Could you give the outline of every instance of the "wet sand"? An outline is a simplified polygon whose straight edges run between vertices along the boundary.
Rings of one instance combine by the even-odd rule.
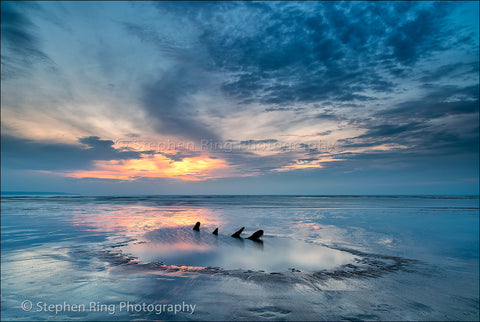
[[[2,200],[2,320],[292,320],[476,320],[478,316],[478,200],[427,199],[315,199],[306,203],[304,198],[277,198],[238,199],[146,198],[41,198]],[[85,312],[48,312],[26,311],[20,306],[24,300],[49,304],[85,304]],[[120,303],[154,304],[164,309],[161,313],[150,311],[119,311]],[[266,230],[261,243],[229,236],[242,225],[246,227],[243,237],[259,229]],[[195,312],[168,312],[168,305],[195,305]],[[199,232],[192,231],[192,226],[198,219],[203,223]],[[214,237],[211,233],[215,227],[220,227],[220,234]],[[98,310],[103,306],[117,309],[113,312]],[[88,310],[91,302],[95,310]]]

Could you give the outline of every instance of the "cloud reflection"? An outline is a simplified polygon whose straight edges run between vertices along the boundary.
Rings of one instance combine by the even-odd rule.
[[[125,252],[134,256],[145,262],[161,262],[167,265],[186,266],[220,267],[226,269],[262,270],[269,272],[282,271],[293,269],[312,271],[333,268],[350,263],[354,260],[355,255],[323,246],[283,237],[264,236],[262,243],[245,239],[233,238],[228,235],[213,235],[207,230],[196,232],[187,226],[181,227],[164,228],[151,231],[145,234],[145,243],[131,243],[123,248]]]
[[[73,223],[77,225],[87,226],[94,230],[112,232],[119,232],[123,233],[127,236],[138,236],[155,229],[164,228],[191,226],[197,221],[201,221],[203,225],[218,225],[220,221],[212,215],[211,211],[207,209],[200,209],[184,207],[164,209],[160,207],[152,207],[135,205],[126,207],[114,206],[106,207],[97,213],[91,214],[87,214],[77,213],[73,219]]]

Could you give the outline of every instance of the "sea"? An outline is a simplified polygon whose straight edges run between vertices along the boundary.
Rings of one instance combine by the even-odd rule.
[[[117,196],[35,195],[1,195],[1,321],[27,320],[96,321],[114,320],[269,321],[321,321],[406,320],[479,321],[479,197],[474,196]],[[257,240],[246,238],[260,229],[264,234]],[[230,236],[244,227],[239,239]],[[199,232],[191,229],[200,221]],[[218,235],[211,234],[218,227]]]

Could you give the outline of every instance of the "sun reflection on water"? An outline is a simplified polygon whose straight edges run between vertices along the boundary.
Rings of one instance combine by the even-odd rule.
[[[121,232],[131,237],[138,237],[149,231],[160,228],[168,228],[188,226],[193,226],[195,222],[200,221],[203,226],[209,226],[218,225],[222,222],[208,209],[203,209],[183,207],[163,209],[158,207],[138,206],[128,206],[124,207],[114,206],[100,208],[97,213],[83,214],[77,213],[72,220],[75,225],[87,226],[91,230],[114,232]]]

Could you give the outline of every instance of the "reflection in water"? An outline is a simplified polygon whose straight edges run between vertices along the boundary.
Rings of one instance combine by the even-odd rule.
[[[244,269],[274,271],[283,271],[293,268],[313,271],[332,268],[352,262],[354,258],[353,254],[294,239],[270,236],[264,236],[262,241],[256,241],[240,238],[233,238],[227,235],[215,235],[205,231],[197,232],[192,230],[190,226],[184,227],[158,229],[147,233],[143,242],[129,244],[123,248],[125,252],[137,257],[142,261],[149,262],[161,262],[168,265],[201,266],[206,267],[220,267],[224,269]]]
[[[90,227],[91,230],[119,233],[126,237],[133,237],[141,240],[122,247],[123,251],[147,262],[162,262],[169,265],[178,265],[212,267],[220,267],[226,269],[244,269],[274,271],[282,271],[294,268],[302,270],[317,270],[333,268],[353,261],[353,255],[348,253],[294,239],[266,235],[262,237],[263,241],[256,241],[240,238],[234,238],[224,234],[215,235],[211,233],[215,227],[226,227],[221,219],[210,209],[187,207],[165,208],[161,207],[137,206],[120,207],[111,205],[107,207],[97,207],[98,214],[88,214],[76,213],[73,219],[74,224]],[[201,223],[200,233],[192,230],[193,224],[199,220]],[[244,231],[242,235],[247,236],[255,231]]]
[[[1,252],[2,297],[1,314],[4,320],[173,320],[177,319],[224,320],[234,316],[240,320],[331,320],[400,319],[405,316],[427,320],[478,320],[478,199],[397,197],[202,197],[159,196],[151,197],[42,197],[2,198]],[[24,299],[54,303],[87,303],[94,301],[144,303],[195,303],[199,309],[193,316],[151,315],[138,313],[113,315],[103,312],[74,313],[26,312],[20,308]],[[263,245],[249,240],[231,238],[230,234],[242,226],[247,226],[244,236],[258,229],[264,229]],[[139,265],[135,260],[127,264],[120,250],[131,254],[146,262],[159,261],[173,265],[189,264],[189,268],[172,269],[153,264]],[[350,265],[319,274],[318,270],[348,262],[354,256],[360,259]],[[312,241],[344,248],[345,252],[307,243]],[[421,260],[423,264],[414,266],[397,254]],[[195,235],[191,228],[198,221],[203,222],[199,233]],[[225,270],[207,269],[204,276],[200,272],[206,266],[223,266]],[[349,248],[369,250],[373,253],[349,252]],[[218,226],[221,235],[216,238],[210,233]],[[288,268],[317,272],[287,272]],[[385,246],[377,241],[393,240]],[[268,271],[249,273],[247,269]]]
[[[263,251],[264,249],[263,240],[253,240],[251,241],[253,246],[259,250]]]
[[[180,207],[172,209],[172,208],[163,209],[159,207],[136,206],[120,207],[110,206],[103,209],[98,209],[98,214],[81,214],[77,213],[73,219],[73,223],[79,225],[88,226],[93,230],[112,232],[121,232],[128,236],[135,237],[148,231],[160,228],[171,227],[179,227],[193,224],[191,222],[201,221],[203,225],[212,226],[221,224],[221,221],[214,217],[209,209],[185,208]]]

